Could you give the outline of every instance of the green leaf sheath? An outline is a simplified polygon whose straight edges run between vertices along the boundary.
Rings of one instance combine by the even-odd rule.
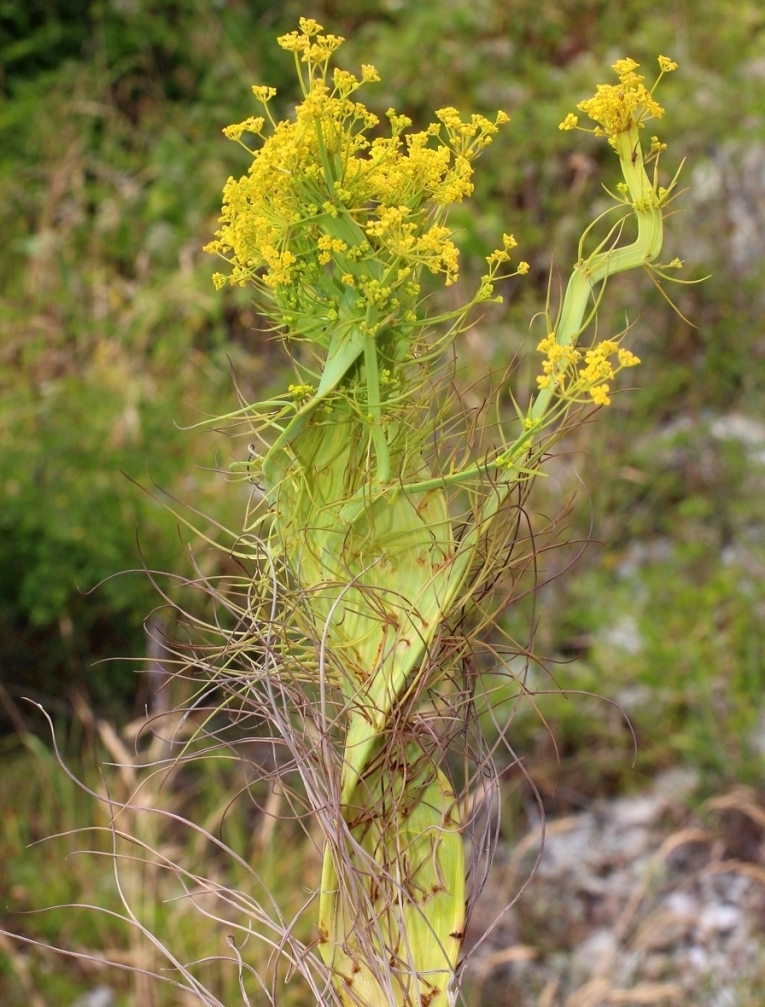
[[[445,775],[433,765],[419,746],[413,743],[400,753],[400,760],[388,758],[378,767],[373,763],[345,811],[353,843],[347,851],[353,869],[352,874],[335,870],[336,849],[329,849],[324,864],[319,926],[320,952],[338,980],[338,988],[345,1003],[367,1007],[445,1007],[465,925],[465,860],[454,793]]]

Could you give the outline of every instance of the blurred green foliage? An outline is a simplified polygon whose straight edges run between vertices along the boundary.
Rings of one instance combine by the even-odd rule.
[[[92,666],[95,659],[143,653],[142,621],[158,600],[146,575],[116,576],[90,595],[82,596],[105,578],[142,566],[178,570],[182,551],[172,516],[124,477],[155,485],[221,517],[229,506],[219,484],[199,468],[216,464],[210,437],[190,436],[175,425],[193,423],[231,399],[230,361],[243,386],[268,379],[268,344],[253,337],[253,317],[246,298],[222,300],[211,288],[209,263],[199,249],[214,224],[222,179],[236,168],[236,155],[220,135],[220,124],[247,102],[247,83],[261,73],[257,47],[243,55],[229,37],[256,37],[266,4],[233,11],[229,17],[174,3],[90,5],[16,4],[1,8],[5,93],[0,106],[0,220],[7,248],[0,264],[0,316],[4,333],[0,358],[0,571],[0,660],[7,689],[55,699],[67,686],[89,691],[100,707],[123,719],[136,697],[135,671],[127,665]],[[232,493],[231,522],[237,523],[240,496]]]

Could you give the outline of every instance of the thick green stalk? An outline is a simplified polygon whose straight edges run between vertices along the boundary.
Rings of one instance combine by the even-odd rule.
[[[510,472],[498,482],[486,500],[480,519],[463,537],[449,565],[448,577],[438,599],[438,606],[416,637],[407,639],[405,653],[396,655],[387,670],[379,668],[364,696],[364,711],[352,716],[345,747],[345,759],[341,789],[341,806],[347,808],[374,750],[376,741],[385,728],[390,711],[408,676],[423,660],[443,618],[462,593],[478,547],[503,505],[517,478]],[[663,234],[662,215],[658,197],[644,169],[637,125],[616,136],[616,147],[632,201],[638,229],[637,239],[628,246],[597,252],[575,265],[567,287],[556,332],[559,345],[575,345],[585,326],[585,314],[598,285],[613,274],[649,264],[660,254]],[[324,927],[335,927],[337,923],[337,877],[332,852],[328,849],[325,855],[320,914]],[[543,421],[553,402],[553,390],[542,388],[529,413],[533,420]],[[431,485],[428,480],[419,486]],[[375,505],[385,504],[384,498]]]

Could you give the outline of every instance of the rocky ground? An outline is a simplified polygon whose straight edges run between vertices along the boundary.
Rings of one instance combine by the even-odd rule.
[[[693,774],[674,769],[658,779],[650,792],[594,805],[587,812],[546,821],[544,846],[533,878],[487,940],[476,951],[469,970],[474,980],[465,988],[467,1007],[597,1007],[608,1004],[692,1005],[696,1007],[760,1007],[765,1001],[765,808],[752,791],[739,787],[702,805],[694,814],[686,809],[697,783]],[[478,906],[467,940],[474,940],[520,889],[539,856],[542,828],[537,827],[512,851],[498,858]]]

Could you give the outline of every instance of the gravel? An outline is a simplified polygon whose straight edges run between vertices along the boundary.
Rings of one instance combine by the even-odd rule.
[[[583,813],[547,821],[543,852],[529,885],[518,895],[540,852],[541,829],[535,829],[511,851],[503,851],[479,901],[465,941],[468,950],[497,915],[518,896],[486,941],[475,950],[468,967],[465,999],[468,1007],[595,1007],[608,1004],[691,1004],[695,1007],[760,1007],[765,978],[765,802],[751,789],[740,787],[688,811],[698,781],[691,771],[674,770],[657,779],[650,792],[599,803]]]

